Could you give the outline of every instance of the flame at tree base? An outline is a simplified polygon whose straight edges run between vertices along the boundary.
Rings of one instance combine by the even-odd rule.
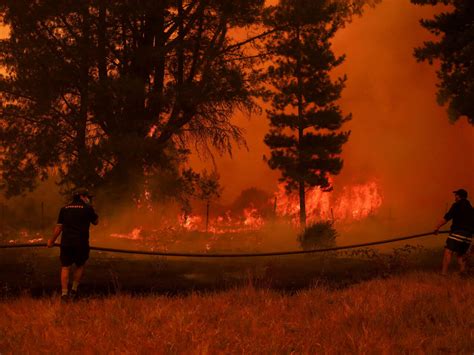
[[[375,180],[367,183],[343,187],[340,192],[326,192],[318,187],[306,189],[306,215],[308,225],[317,221],[325,221],[330,220],[344,222],[359,221],[376,214],[382,205],[382,196],[379,186]],[[268,222],[268,216],[288,221],[297,227],[299,222],[300,203],[298,193],[287,194],[283,184],[280,184],[272,200],[268,201],[268,206],[266,211],[257,209],[251,204],[243,210],[242,214],[235,216],[230,211],[209,220],[207,231],[203,221],[207,218],[197,215],[180,216],[179,225],[186,230],[191,231],[209,232],[213,234],[234,233],[259,230]]]
[[[379,186],[374,180],[365,184],[360,184],[343,187],[342,191],[338,193],[334,192],[325,192],[320,187],[308,188],[305,195],[306,203],[306,216],[308,225],[317,221],[356,221],[364,219],[378,211],[382,204],[382,197]],[[290,218],[294,224],[299,224],[300,203],[298,194],[287,194],[283,184],[279,184],[279,191],[275,194],[276,204],[276,212],[277,216],[285,218]]]
[[[179,241],[179,236],[185,233],[205,233],[210,240],[216,235],[227,235],[246,234],[262,230],[270,222],[286,223],[294,227],[299,227],[299,197],[297,193],[287,194],[283,184],[280,184],[277,190],[264,206],[256,207],[251,202],[239,213],[231,210],[215,215],[211,214],[207,224],[205,215],[191,214],[178,216],[177,221],[165,219],[159,223],[161,227],[148,229],[138,225],[129,233],[112,233],[110,237],[137,241],[142,241],[154,239],[160,239],[160,235],[172,235],[173,240]],[[363,184],[348,185],[339,190],[327,192],[318,187],[306,189],[306,206],[307,224],[310,225],[318,221],[334,221],[339,223],[348,224],[355,221],[360,221],[377,213],[383,202],[381,190],[377,181],[373,180]],[[153,208],[148,210],[153,213]]]

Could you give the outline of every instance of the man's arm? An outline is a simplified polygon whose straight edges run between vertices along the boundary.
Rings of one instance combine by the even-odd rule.
[[[440,228],[446,224],[447,222],[448,224],[448,220],[447,220],[443,218],[437,225],[435,228],[434,233],[437,234],[438,234]]]
[[[441,220],[440,221],[435,228],[434,233],[437,234],[438,234],[440,228],[450,221],[453,217],[456,211],[455,212],[457,204],[453,204],[447,213],[445,214],[443,219]]]
[[[92,206],[90,204],[89,206],[89,217],[90,223],[92,223],[94,225],[98,225],[99,221],[99,217]]]
[[[53,247],[55,242],[61,233],[63,228],[62,225],[58,224],[59,225],[56,225],[54,229],[52,238],[48,240],[47,245],[48,249],[49,248]]]

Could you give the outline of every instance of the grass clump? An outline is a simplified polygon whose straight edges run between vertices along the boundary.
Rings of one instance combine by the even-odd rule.
[[[320,221],[312,224],[306,228],[303,232],[298,235],[298,241],[303,249],[303,250],[307,250],[321,248],[325,248],[334,247],[336,244],[337,230],[333,227],[333,223],[329,221]]]

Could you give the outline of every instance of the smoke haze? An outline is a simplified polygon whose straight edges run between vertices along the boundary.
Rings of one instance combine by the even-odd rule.
[[[357,18],[338,33],[334,41],[334,48],[337,54],[347,54],[346,61],[337,70],[337,75],[348,74],[347,86],[342,95],[341,106],[345,113],[352,112],[353,120],[344,127],[352,131],[349,141],[343,149],[344,168],[335,181],[335,189],[346,184],[362,182],[372,178],[378,179],[384,196],[384,203],[381,213],[400,222],[400,230],[405,230],[403,221],[411,228],[433,227],[453,200],[452,191],[462,186],[474,195],[474,129],[465,119],[454,124],[449,123],[445,109],[436,104],[436,68],[425,63],[417,63],[413,55],[413,49],[432,37],[419,23],[420,18],[430,18],[443,8],[413,6],[408,0],[385,0],[374,9],[368,8],[362,17]],[[234,121],[245,129],[249,149],[235,151],[233,158],[221,157],[216,160],[224,188],[223,199],[230,201],[243,189],[253,186],[272,192],[276,190],[279,173],[270,170],[261,157],[269,152],[263,142],[263,138],[269,127],[265,116],[254,116],[250,120],[237,114]],[[193,163],[199,165],[199,158],[193,157]]]

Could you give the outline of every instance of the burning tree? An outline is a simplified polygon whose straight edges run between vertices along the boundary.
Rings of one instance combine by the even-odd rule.
[[[453,122],[464,116],[474,125],[474,66],[473,62],[474,52],[473,38],[474,34],[474,3],[470,0],[412,0],[412,3],[420,5],[431,5],[442,4],[451,6],[452,12],[444,12],[429,20],[421,20],[421,25],[436,36],[442,36],[438,42],[430,41],[425,42],[423,47],[416,48],[415,55],[418,61],[428,61],[431,65],[436,60],[441,60],[441,65],[437,73],[439,81],[438,88],[438,102],[442,105],[447,104],[449,117]]]
[[[342,161],[339,156],[343,144],[348,140],[349,132],[339,132],[342,124],[350,119],[350,115],[344,116],[335,101],[340,98],[346,78],[342,77],[332,82],[330,75],[331,70],[343,62],[344,56],[336,57],[331,49],[330,40],[341,26],[348,9],[343,3],[308,0],[282,0],[279,5],[273,8],[268,19],[269,25],[279,28],[266,43],[267,50],[271,55],[275,65],[270,65],[265,75],[272,87],[270,91],[272,109],[266,112],[270,120],[271,129],[265,138],[265,143],[271,148],[271,156],[268,160],[269,167],[282,171],[281,181],[285,182],[288,191],[298,190],[300,206],[300,226],[306,227],[306,219],[305,188],[318,186],[324,189],[330,189],[329,174],[334,175],[339,173],[342,167]]]
[[[191,143],[205,150],[212,146],[220,152],[230,151],[232,142],[242,140],[241,130],[229,121],[235,109],[250,111],[254,108],[251,69],[256,57],[248,58],[245,48],[261,36],[240,38],[231,33],[259,23],[263,0],[210,1],[206,0],[159,0],[125,1],[85,0],[78,1],[56,0],[5,0],[0,5],[0,24],[10,28],[10,37],[0,41],[0,65],[7,69],[7,74],[0,77],[0,165],[3,187],[9,197],[35,188],[38,179],[46,179],[53,169],[59,172],[59,181],[65,190],[77,185],[86,185],[98,189],[111,187],[121,195],[137,195],[145,180],[151,181],[158,171],[179,175],[179,166],[186,158]]]

